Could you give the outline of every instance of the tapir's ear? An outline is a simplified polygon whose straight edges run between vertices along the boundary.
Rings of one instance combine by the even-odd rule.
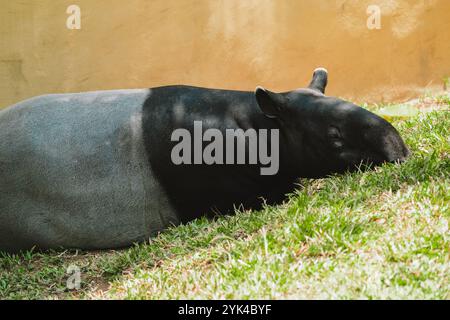
[[[313,77],[308,87],[311,89],[318,91],[322,93],[325,93],[325,89],[327,85],[328,77],[328,71],[324,68],[318,68],[314,70]]]
[[[276,118],[280,116],[282,112],[285,105],[285,98],[280,94],[275,93],[268,90],[262,87],[258,86],[255,91],[256,100],[260,108],[266,116],[272,118]]]

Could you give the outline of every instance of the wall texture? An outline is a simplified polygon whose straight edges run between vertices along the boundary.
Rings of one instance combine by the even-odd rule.
[[[418,95],[423,88],[429,89],[442,88],[442,78],[450,76],[450,0],[444,0],[227,0],[42,0],[0,0],[0,108],[29,97],[46,93],[69,92],[121,88],[137,88],[171,84],[188,84],[213,87],[252,90],[259,84],[274,90],[287,90],[306,85],[315,66],[326,66],[330,72],[329,94],[359,100],[378,101],[406,99]],[[369,30],[366,25],[367,16],[366,9],[369,4],[379,4],[382,13],[380,30]],[[66,29],[67,7],[75,3],[81,7],[81,30]]]

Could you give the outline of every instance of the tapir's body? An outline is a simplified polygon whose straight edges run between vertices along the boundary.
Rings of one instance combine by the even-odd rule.
[[[45,249],[62,247],[88,249],[118,248],[146,240],[169,226],[189,221],[202,215],[232,212],[236,207],[259,208],[263,202],[278,203],[294,188],[297,177],[320,177],[350,169],[362,161],[376,164],[405,159],[407,150],[395,129],[382,119],[361,108],[337,99],[325,97],[326,73],[320,71],[315,74],[309,88],[280,94],[276,94],[261,88],[254,92],[209,89],[184,86],[172,86],[141,90],[126,90],[50,95],[30,99],[0,112],[0,251],[13,252],[34,247]],[[261,175],[259,164],[174,164],[170,154],[176,142],[171,139],[174,130],[182,128],[192,133],[194,129],[194,121],[202,121],[203,129],[214,128],[224,133],[228,129],[258,129],[279,130],[279,170],[273,175]]]
[[[122,247],[145,240],[168,226],[189,221],[201,215],[220,212],[226,213],[243,204],[247,207],[255,207],[260,197],[270,198],[275,191],[277,200],[294,187],[293,183],[270,187],[268,191],[264,181],[271,182],[280,178],[245,174],[246,169],[257,172],[258,167],[237,165],[226,166],[186,165],[176,166],[171,163],[171,133],[177,128],[183,127],[191,129],[194,120],[208,119],[203,126],[226,129],[254,126],[247,122],[256,114],[259,121],[268,122],[258,108],[252,92],[218,90],[181,86],[171,86],[151,89],[89,92],[76,94],[60,94],[37,97],[18,104],[0,113],[0,249],[12,251],[34,247],[44,248],[57,248],[61,247],[95,249]]]

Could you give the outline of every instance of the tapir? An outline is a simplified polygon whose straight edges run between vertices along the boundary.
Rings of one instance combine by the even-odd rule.
[[[278,94],[258,86],[254,92],[213,89],[181,85],[166,86],[149,89],[102,91],[71,94],[54,94],[35,97],[0,111],[0,251],[13,252],[35,248],[41,250],[65,248],[92,249],[115,249],[146,241],[168,227],[188,222],[198,217],[233,213],[236,208],[257,209],[264,204],[278,204],[298,186],[298,178],[319,178],[360,168],[363,163],[369,168],[387,162],[402,162],[408,157],[409,151],[396,129],[387,121],[363,108],[346,101],[324,95],[328,76],[326,69],[319,68],[314,71],[312,80],[308,87]],[[174,163],[171,155],[177,142],[172,139],[174,130],[181,129],[194,134],[194,121],[202,121],[203,131],[212,128],[224,133],[229,129],[259,129],[277,130],[279,162],[276,174],[262,176],[259,164]],[[252,151],[246,143],[246,154]]]

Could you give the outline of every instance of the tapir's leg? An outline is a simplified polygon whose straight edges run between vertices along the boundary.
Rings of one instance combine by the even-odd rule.
[[[308,87],[311,89],[318,91],[322,93],[325,93],[325,89],[327,85],[328,73],[326,69],[324,68],[318,68],[316,69],[315,69],[313,74],[313,78],[311,82]]]

